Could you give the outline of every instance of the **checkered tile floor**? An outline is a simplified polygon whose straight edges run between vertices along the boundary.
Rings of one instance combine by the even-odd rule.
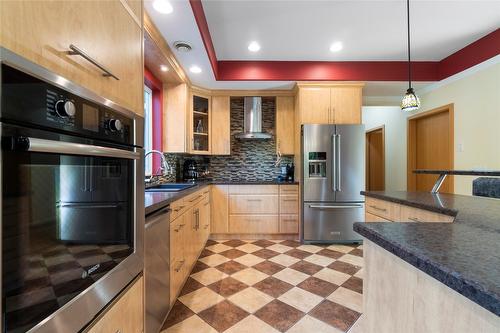
[[[269,240],[245,241],[240,240],[218,241],[209,240],[168,317],[161,333],[209,333],[214,332],[237,333],[269,333],[286,332],[290,333],[347,332],[360,316],[362,309],[362,281],[363,253],[362,246],[333,245],[329,246],[303,245],[296,241]]]

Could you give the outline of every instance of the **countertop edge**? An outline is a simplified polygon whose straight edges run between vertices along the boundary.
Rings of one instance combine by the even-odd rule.
[[[181,191],[175,192],[170,192],[172,196],[156,203],[154,203],[148,206],[145,205],[145,213],[146,217],[151,214],[167,206],[173,202],[181,199],[188,195],[189,195],[212,184],[209,183],[202,183],[195,186]],[[153,192],[146,192],[145,195],[149,193],[155,193]],[[155,192],[158,193],[160,192]]]
[[[380,246],[389,252],[423,272],[427,274],[475,303],[500,317],[500,301],[496,295],[485,289],[479,284],[464,278],[458,273],[454,271],[448,270],[444,267],[424,256],[416,254],[406,247],[395,241],[387,239],[376,231],[371,229],[364,223],[356,222],[353,229],[361,235],[371,241]]]

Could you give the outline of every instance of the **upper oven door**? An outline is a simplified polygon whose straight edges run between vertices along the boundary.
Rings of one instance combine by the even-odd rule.
[[[23,332],[37,325],[55,325],[62,322],[70,326],[72,321],[56,320],[40,323],[54,314],[66,311],[70,304],[74,307],[78,299],[100,291],[87,289],[112,276],[107,274],[136,253],[136,207],[136,171],[141,155],[136,149],[102,145],[87,139],[2,124],[1,182],[2,186],[2,273],[3,332]],[[99,309],[99,305],[106,297],[97,294],[99,301],[85,301],[80,303],[78,315],[74,310],[71,316],[76,316],[84,323],[90,321]],[[38,331],[65,332],[74,331],[68,327],[58,328],[51,326],[46,330],[42,327]],[[116,288],[126,279],[122,276],[116,284]],[[114,294],[106,289],[108,299]],[[88,311],[89,318],[80,318]]]

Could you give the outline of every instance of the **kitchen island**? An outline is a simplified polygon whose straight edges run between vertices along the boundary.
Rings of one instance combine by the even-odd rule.
[[[381,201],[450,216],[454,218],[452,223],[426,222],[399,223],[395,222],[373,223],[356,223],[353,229],[365,237],[364,248],[365,270],[363,332],[499,332],[500,325],[500,200],[494,199],[448,194],[436,194],[421,192],[384,191],[380,192],[362,192],[368,199],[373,198]]]

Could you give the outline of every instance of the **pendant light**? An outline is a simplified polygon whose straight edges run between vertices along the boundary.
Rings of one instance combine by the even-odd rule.
[[[420,101],[418,97],[415,93],[411,85],[411,64],[410,41],[410,19],[409,0],[407,0],[407,32],[408,54],[408,74],[409,86],[406,93],[403,98],[401,102],[401,107],[402,111],[408,112],[418,110],[420,107]]]

